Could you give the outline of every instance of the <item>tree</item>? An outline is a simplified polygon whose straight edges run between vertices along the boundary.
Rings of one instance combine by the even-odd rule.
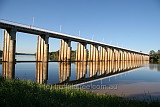
[[[160,59],[160,49],[159,51],[158,49],[157,54],[158,59]]]
[[[149,53],[151,56],[156,54],[157,53],[153,50],[152,49]]]

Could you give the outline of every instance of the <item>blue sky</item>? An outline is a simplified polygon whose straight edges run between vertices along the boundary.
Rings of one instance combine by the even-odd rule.
[[[109,44],[116,45],[126,48],[132,49],[134,50],[146,52],[146,53],[152,49],[156,51],[160,48],[160,4],[160,0],[0,0],[0,19],[3,19],[24,24],[31,25],[33,16],[35,20],[34,26],[55,31],[59,31],[60,25],[62,26],[62,32],[65,33],[77,36],[80,29],[81,34],[80,36],[84,38],[91,39],[98,41],[104,42]],[[17,47],[16,52],[22,52],[33,53],[36,51],[37,35],[33,35],[21,33],[17,33]],[[59,49],[59,39],[50,39],[50,51],[54,51]],[[3,30],[0,30],[0,49],[2,49],[3,34]],[[76,48],[76,43],[72,43],[73,50],[77,49]]]

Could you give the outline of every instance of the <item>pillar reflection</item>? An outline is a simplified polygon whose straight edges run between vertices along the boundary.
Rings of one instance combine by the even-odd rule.
[[[36,65],[36,82],[42,84],[47,83],[48,77],[48,62],[37,62]]]
[[[87,63],[85,62],[77,62],[75,63],[76,65],[76,78],[77,80],[85,77],[85,75],[87,72]]]
[[[148,63],[144,61],[110,61],[104,62],[106,61],[102,61],[100,62],[88,62],[89,77],[92,77],[102,75],[113,74],[117,74],[117,73],[126,71],[132,69],[140,67],[144,64]]]
[[[71,63],[67,62],[59,62],[59,79],[60,83],[64,82],[68,82],[70,77],[71,71]]]
[[[7,62],[3,62],[2,65],[2,76],[7,79],[14,79],[15,77],[15,63]]]

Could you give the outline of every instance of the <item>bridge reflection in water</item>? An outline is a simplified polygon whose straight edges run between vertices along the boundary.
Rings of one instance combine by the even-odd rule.
[[[148,64],[148,61],[110,61],[106,62],[74,62],[76,70],[75,80],[70,80],[71,74],[71,63],[67,62],[58,62],[59,66],[59,72],[58,70],[59,76],[59,83],[57,84],[65,84],[63,83],[76,84],[81,83],[98,79],[124,72],[128,71],[132,69],[138,68],[144,65],[144,64]],[[48,80],[48,62],[36,62],[36,75],[35,79],[37,83],[44,84],[44,83],[46,84]],[[8,79],[12,79],[15,78],[15,63],[3,62],[2,65],[2,76]]]

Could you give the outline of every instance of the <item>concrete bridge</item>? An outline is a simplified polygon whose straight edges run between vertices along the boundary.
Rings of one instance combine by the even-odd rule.
[[[2,20],[0,20],[0,28],[3,29],[4,29],[4,37],[3,54],[2,61],[7,62],[15,62],[16,39],[16,32],[20,32],[27,33],[31,34],[38,35],[37,45],[36,60],[36,61],[47,62],[48,60],[49,44],[48,42],[49,38],[56,38],[61,39],[59,55],[59,61],[67,61],[65,62],[71,61],[71,42],[73,41],[78,42],[77,46],[76,57],[76,61],[148,61],[149,59],[149,55],[145,53],[139,52],[132,50],[119,47],[95,41],[82,38],[66,34],[52,31],[47,30],[26,25],[16,23],[8,21]],[[87,49],[86,44],[90,44],[90,49],[88,53]]]

